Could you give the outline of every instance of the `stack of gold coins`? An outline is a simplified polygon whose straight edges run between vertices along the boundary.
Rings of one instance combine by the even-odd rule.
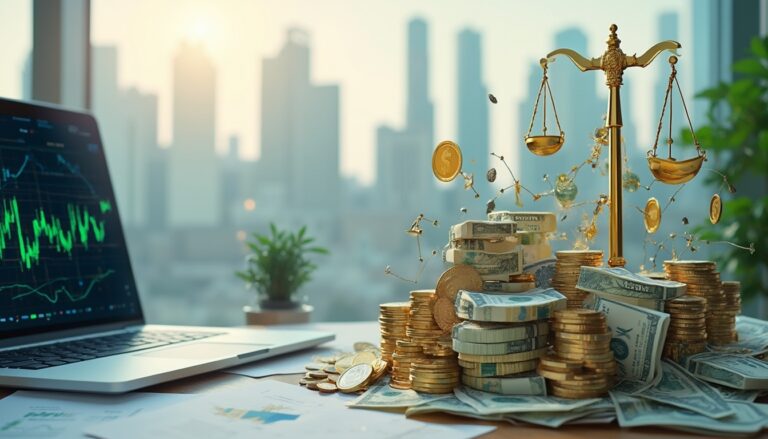
[[[736,330],[736,316],[741,313],[741,301],[740,282],[736,281],[723,281],[722,284],[724,296],[724,305],[721,310],[725,314],[729,316],[729,327],[730,341],[733,342],[738,341],[738,333]]]
[[[583,309],[570,309],[555,311],[551,330],[553,336],[553,352],[541,358],[537,372],[547,380],[550,395],[576,399],[602,397],[611,389],[615,382],[617,367],[610,345],[612,334],[607,325],[604,314],[599,311]]]
[[[458,386],[460,381],[460,372],[456,354],[452,349],[450,340],[438,342],[431,350],[430,354],[420,360],[412,361],[410,369],[410,373],[411,389],[420,392],[434,394],[452,393],[454,388]]]
[[[587,266],[598,267],[602,266],[603,251],[599,250],[570,250],[566,251],[556,251],[556,258],[555,273],[551,283],[551,286],[567,297],[567,307],[570,309],[577,308],[581,308],[584,300],[589,293],[576,289],[576,285],[579,277],[581,266]]]
[[[706,302],[706,323],[707,341],[711,344],[728,344],[734,339],[731,329],[732,316],[723,313],[722,309],[725,305],[725,295],[723,291],[719,273],[715,263],[710,261],[675,261],[664,261],[664,269],[669,279],[687,284],[686,294],[704,298]]]
[[[409,312],[410,307],[408,302],[393,302],[389,303],[380,304],[380,315],[379,319],[381,336],[381,342],[380,347],[382,358],[390,364],[392,363],[392,356],[395,351],[397,341],[407,339],[406,330],[408,322]]]
[[[402,340],[396,341],[396,349],[392,357],[392,370],[390,386],[399,389],[411,389],[410,370],[411,365],[414,361],[424,359],[425,357],[422,346],[418,343]]]
[[[410,308],[409,317],[406,334],[410,341],[420,344],[425,352],[433,348],[444,331],[438,326],[433,316],[433,304],[436,299],[435,290],[416,290],[410,292]]]
[[[666,302],[665,311],[670,314],[670,321],[663,352],[663,356],[679,363],[688,356],[705,351],[707,342],[706,321],[706,300],[700,297],[685,295]]]

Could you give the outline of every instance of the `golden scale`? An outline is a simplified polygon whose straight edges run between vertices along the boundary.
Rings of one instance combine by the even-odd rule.
[[[609,257],[608,264],[612,267],[623,267],[626,263],[623,253],[622,198],[622,167],[621,136],[622,120],[620,90],[624,70],[631,67],[647,67],[661,52],[668,51],[674,53],[682,46],[678,42],[669,40],[655,44],[640,56],[625,54],[620,47],[621,42],[616,33],[618,28],[614,23],[610,28],[606,51],[598,58],[587,59],[573,50],[561,48],[553,51],[539,61],[543,71],[542,81],[538,91],[528,132],[524,138],[526,146],[534,155],[545,156],[554,154],[561,149],[565,141],[565,134],[560,126],[547,72],[548,64],[560,55],[568,57],[580,71],[601,70],[605,73],[609,93],[608,112],[606,121],[609,143],[609,172],[610,176],[609,193],[610,216],[609,223]],[[669,59],[671,71],[654,144],[647,157],[649,168],[655,179],[663,183],[675,185],[687,182],[696,176],[706,158],[706,153],[701,147],[695,135],[690,118],[676,75],[677,56],[671,55]],[[672,155],[672,95],[673,83],[677,87],[697,152],[696,157],[684,160],[677,160]],[[438,145],[433,156],[433,168],[438,179],[442,181],[450,181],[460,174],[465,175],[461,170],[461,152],[455,143],[446,140]],[[656,198],[649,198],[644,213],[644,221],[648,233],[656,232],[660,223],[662,210]],[[667,141],[668,153],[666,159],[657,154],[659,136],[667,106],[669,106],[669,131]],[[713,224],[719,221],[722,206],[719,196],[715,193],[710,204],[710,219]],[[558,134],[547,134],[547,102],[548,98],[557,126]],[[531,135],[540,100],[542,104],[542,135]]]

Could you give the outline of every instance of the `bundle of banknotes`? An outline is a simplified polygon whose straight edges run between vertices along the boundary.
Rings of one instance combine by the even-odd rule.
[[[462,369],[462,383],[469,388],[507,395],[546,395],[545,379],[535,372],[539,358],[546,353],[549,345],[549,330],[548,319],[555,311],[565,308],[565,297],[552,289],[545,290],[535,289],[525,293],[495,294],[462,290],[457,296],[455,306],[457,317],[465,320],[452,328],[453,350],[458,352],[459,364]]]

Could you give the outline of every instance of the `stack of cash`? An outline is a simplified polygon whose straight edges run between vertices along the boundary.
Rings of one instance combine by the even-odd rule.
[[[613,268],[607,267],[586,267],[581,267],[576,288],[582,291],[592,293],[611,300],[656,310],[663,311],[665,302],[685,294],[686,290],[686,284],[678,282],[665,280],[655,280],[629,271],[620,267]]]
[[[439,341],[429,352],[424,359],[411,362],[410,375],[411,389],[420,392],[432,394],[438,394],[453,393],[453,389],[459,385],[459,370],[456,353],[452,349],[450,341]]]
[[[468,387],[489,392],[505,394],[519,394],[544,389],[543,378],[532,372],[536,367],[538,358],[544,354],[549,343],[547,322],[552,313],[565,307],[565,297],[552,289],[544,290],[537,289],[525,293],[505,294],[492,294],[462,290],[457,297],[456,310],[458,317],[467,320],[453,327],[452,334],[454,351],[458,352],[459,364],[462,368],[462,383]]]
[[[436,299],[435,290],[415,290],[410,292],[410,308],[408,321],[406,329],[406,335],[410,341],[420,344],[425,352],[427,352],[436,346],[438,340],[444,331],[438,326],[433,317],[433,304]]]
[[[687,294],[704,298],[706,302],[706,324],[707,340],[709,344],[718,345],[727,344],[734,340],[736,333],[734,328],[735,316],[724,311],[725,303],[725,297],[716,264],[710,261],[674,261],[664,261],[664,269],[669,279],[687,284]]]
[[[380,314],[379,321],[380,325],[381,341],[380,347],[382,359],[391,365],[392,361],[392,357],[395,350],[397,340],[407,340],[406,330],[408,322],[410,306],[408,302],[394,302],[388,303],[380,304]]]
[[[721,311],[732,318],[728,320],[729,327],[727,332],[731,334],[731,342],[738,341],[738,334],[736,331],[736,316],[741,313],[741,299],[740,282],[736,281],[723,281],[722,284],[725,301]]]
[[[554,213],[548,212],[526,212],[497,211],[488,213],[488,220],[493,221],[509,221],[517,224],[517,232],[514,240],[517,244],[522,245],[524,264],[529,265],[552,256],[552,249],[548,238],[549,234],[556,232],[556,217]]]
[[[538,373],[547,379],[550,393],[555,396],[574,399],[602,397],[612,388],[618,368],[610,347],[612,334],[606,323],[605,315],[599,311],[580,309],[570,309],[555,312],[552,322],[553,346],[553,353],[543,357],[538,367]]]
[[[551,286],[566,296],[568,308],[581,308],[588,293],[577,289],[576,286],[580,273],[581,266],[598,267],[602,266],[602,262],[603,254],[601,250],[570,250],[556,252],[556,256],[557,260],[555,270],[555,274],[551,282]]]
[[[424,359],[425,357],[422,347],[419,343],[401,340],[396,341],[396,349],[392,357],[392,369],[390,386],[397,389],[411,389],[411,382],[410,374],[411,365],[414,361]]]
[[[670,321],[663,352],[663,356],[679,363],[689,356],[705,351],[707,340],[705,313],[706,309],[706,301],[700,297],[685,295],[667,302],[665,311],[670,315]]]

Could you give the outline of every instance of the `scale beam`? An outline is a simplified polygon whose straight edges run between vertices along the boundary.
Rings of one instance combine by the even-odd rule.
[[[635,55],[627,56],[620,48],[621,41],[618,37],[616,32],[618,28],[614,23],[610,28],[610,33],[606,42],[608,47],[601,57],[589,59],[570,49],[563,48],[552,51],[546,57],[541,59],[540,64],[546,69],[548,63],[554,61],[556,56],[562,55],[570,59],[580,71],[601,70],[605,73],[607,85],[609,89],[608,114],[606,121],[609,140],[609,172],[610,176],[609,197],[610,214],[609,225],[609,245],[610,249],[608,264],[613,267],[626,265],[623,251],[622,184],[621,129],[623,125],[622,121],[619,91],[623,81],[623,71],[629,67],[646,67],[661,53],[665,51],[671,51],[676,54],[676,50],[681,47],[680,43],[671,40],[658,43],[647,50],[639,57]]]

